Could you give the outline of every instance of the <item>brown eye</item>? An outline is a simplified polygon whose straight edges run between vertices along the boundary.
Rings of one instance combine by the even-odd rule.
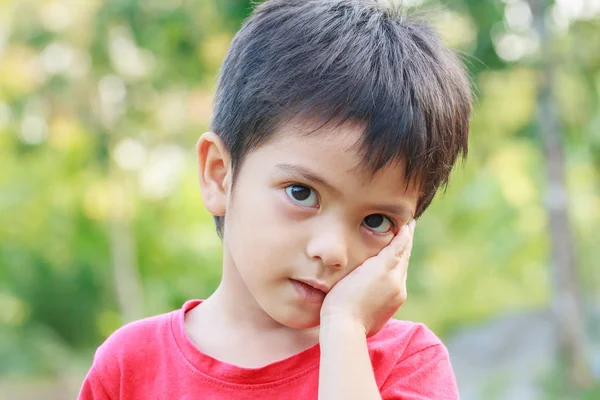
[[[295,202],[301,205],[309,207],[314,207],[318,204],[318,200],[315,192],[311,188],[301,185],[290,185],[285,189],[288,196]]]
[[[363,223],[367,228],[372,230],[378,233],[387,233],[392,229],[393,225],[392,221],[387,217],[381,214],[372,214],[364,218]]]

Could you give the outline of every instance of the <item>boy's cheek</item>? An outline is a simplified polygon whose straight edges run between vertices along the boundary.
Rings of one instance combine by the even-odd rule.
[[[283,223],[296,222],[300,222],[305,220],[314,214],[316,210],[308,208],[304,208],[293,203],[292,201],[284,190],[278,190],[272,198],[271,204],[277,218]]]
[[[251,203],[254,206],[245,210],[245,215],[242,216],[247,234],[253,235],[254,238],[258,238],[269,243],[273,246],[277,243],[287,241],[291,239],[293,233],[298,231],[295,223],[301,220],[299,216],[291,210],[291,207],[284,202],[280,195],[269,193],[268,197],[263,194],[257,201]]]

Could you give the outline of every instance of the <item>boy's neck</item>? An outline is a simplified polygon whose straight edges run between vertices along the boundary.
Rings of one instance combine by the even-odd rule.
[[[243,367],[254,368],[266,365],[293,355],[318,343],[319,327],[303,330],[292,329],[279,323],[265,313],[249,292],[233,265],[227,265],[224,259],[223,277],[219,286],[212,295],[186,315],[185,324],[187,332],[190,338],[202,352],[219,360]],[[246,345],[253,342],[251,349]]]

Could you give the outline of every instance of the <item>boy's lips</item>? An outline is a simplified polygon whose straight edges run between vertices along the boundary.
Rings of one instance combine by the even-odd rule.
[[[328,293],[330,289],[326,284],[320,281],[312,279],[294,279],[300,282],[310,286],[325,293]]]
[[[292,284],[300,296],[305,300],[312,303],[322,303],[329,289],[326,285],[320,282],[312,280],[303,280],[290,279]]]

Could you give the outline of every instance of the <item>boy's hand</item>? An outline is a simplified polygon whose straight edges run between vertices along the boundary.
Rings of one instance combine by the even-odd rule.
[[[407,296],[406,285],[407,269],[411,251],[415,224],[414,220],[409,224],[403,226],[390,243],[375,256],[368,259],[336,284],[326,296],[321,308],[321,326],[337,322],[356,324],[369,336],[374,335],[382,328],[404,302]]]

